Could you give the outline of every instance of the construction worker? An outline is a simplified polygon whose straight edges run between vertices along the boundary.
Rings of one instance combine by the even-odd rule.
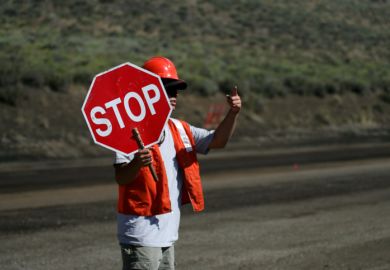
[[[226,98],[230,108],[225,117],[214,131],[194,127],[183,121],[171,118],[165,127],[161,141],[157,144],[148,149],[139,150],[136,154],[126,156],[118,153],[116,154],[115,169],[115,179],[119,186],[117,223],[118,221],[118,239],[121,247],[123,270],[134,269],[174,269],[174,244],[178,239],[178,233],[180,221],[180,206],[189,202],[195,212],[204,210],[204,203],[197,153],[207,154],[210,149],[223,148],[229,140],[235,128],[237,118],[241,108],[241,101],[236,86]],[[169,59],[157,56],[150,59],[144,63],[143,68],[155,73],[161,77],[172,107],[176,107],[178,92],[187,88],[187,83],[179,78],[174,64]],[[155,182],[148,168],[149,164],[153,164],[159,180]]]

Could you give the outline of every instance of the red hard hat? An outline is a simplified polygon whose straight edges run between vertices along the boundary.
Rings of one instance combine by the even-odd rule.
[[[160,76],[161,77],[165,87],[174,87],[178,89],[184,89],[187,87],[187,83],[184,81],[179,79],[176,69],[176,68],[172,61],[167,58],[160,56],[154,56],[148,60],[143,64],[143,68],[156,74]]]

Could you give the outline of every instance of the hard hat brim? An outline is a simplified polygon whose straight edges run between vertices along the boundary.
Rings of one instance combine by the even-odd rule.
[[[187,84],[184,80],[180,80],[169,78],[162,78],[162,81],[166,90],[170,89],[179,90],[184,90],[187,88]]]

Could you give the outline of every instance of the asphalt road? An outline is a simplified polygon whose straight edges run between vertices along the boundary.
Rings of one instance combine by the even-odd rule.
[[[283,166],[305,165],[323,163],[373,159],[390,157],[390,143],[377,143],[351,144],[334,144],[318,147],[303,147],[272,149],[266,150],[246,144],[242,147],[234,146],[240,150],[234,149],[219,150],[206,156],[200,156],[200,161],[202,174],[234,171],[244,169],[248,169],[271,168]],[[97,159],[75,160],[53,160],[34,162],[6,162],[0,163],[0,193],[8,193],[32,190],[40,190],[50,188],[59,188],[79,186],[87,186],[99,184],[107,184],[112,182],[113,170],[112,171],[113,155],[110,157]]]
[[[316,163],[311,162],[289,163],[283,165],[251,167],[245,170],[233,169],[227,173],[221,170],[209,171],[204,174],[204,184],[206,200],[206,211],[195,215],[188,207],[184,207],[179,241],[176,246],[177,269],[356,269],[381,270],[390,269],[390,158],[380,157],[361,160],[339,160]],[[82,180],[79,175],[80,185],[74,178],[81,169],[74,167],[69,174],[62,172],[52,178],[69,179],[72,184],[43,184],[39,178],[43,170],[20,170],[18,175],[30,183],[37,181],[40,188],[21,188],[20,182],[0,190],[0,269],[8,270],[23,269],[39,270],[54,269],[120,269],[120,255],[116,240],[115,207],[116,186],[110,182],[94,181],[94,177]],[[11,170],[3,170],[0,175],[11,175]],[[102,171],[96,170],[96,178],[101,177]],[[112,169],[108,165],[104,171]]]

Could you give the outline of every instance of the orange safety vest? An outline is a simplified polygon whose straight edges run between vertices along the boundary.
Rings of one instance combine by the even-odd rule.
[[[119,185],[118,208],[117,206],[118,213],[142,216],[149,216],[167,213],[171,212],[171,204],[169,196],[168,181],[161,153],[158,145],[154,145],[151,149],[153,160],[153,165],[159,180],[156,182],[150,172],[148,166],[141,168],[137,177],[130,184]],[[183,121],[179,121],[178,127],[171,119],[168,124],[173,137],[174,145],[176,152],[176,156],[179,166],[183,171],[184,178],[182,190],[182,204],[191,203],[194,211],[198,212],[204,210],[204,200],[199,168],[195,150],[195,143],[189,125]],[[180,132],[185,132],[189,141],[183,142],[183,137]]]

